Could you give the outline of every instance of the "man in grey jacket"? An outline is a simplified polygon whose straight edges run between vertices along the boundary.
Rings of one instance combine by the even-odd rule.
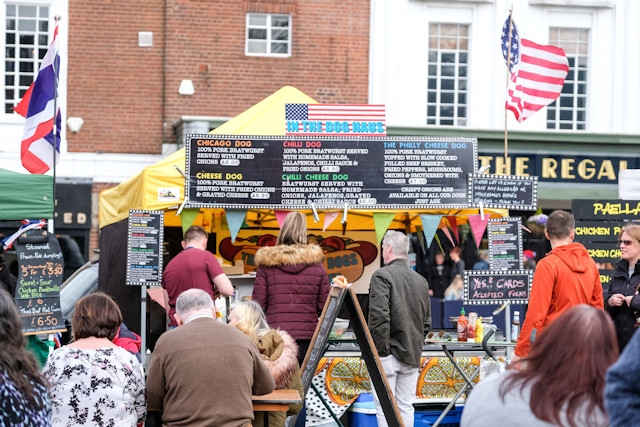
[[[369,328],[391,390],[394,396],[405,427],[414,426],[414,411],[413,404],[419,371],[420,359],[425,337],[431,327],[430,299],[428,283],[423,277],[408,266],[407,258],[409,249],[409,240],[407,236],[397,231],[387,231],[382,242],[382,255],[385,266],[379,269],[372,275],[369,292]],[[377,395],[374,391],[374,396],[378,426],[388,426]]]

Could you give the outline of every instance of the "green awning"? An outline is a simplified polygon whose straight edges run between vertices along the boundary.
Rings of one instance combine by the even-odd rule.
[[[52,219],[54,214],[53,185],[53,176],[36,174],[25,174],[9,171],[4,169],[0,169],[0,220],[45,219]]]

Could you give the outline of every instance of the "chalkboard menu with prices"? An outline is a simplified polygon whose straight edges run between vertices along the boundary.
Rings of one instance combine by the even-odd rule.
[[[57,239],[46,231],[34,230],[34,234],[18,238],[15,246],[18,260],[18,279],[16,293],[16,301],[21,315],[23,331],[27,335],[36,333],[66,331],[61,311],[59,295],[63,277],[64,265],[63,255]]]
[[[349,209],[393,208],[398,209],[459,208],[467,206],[467,174],[476,172],[477,140],[470,138],[387,137],[355,138],[325,137],[312,138],[294,137],[258,136],[189,135],[186,139],[186,204],[191,207],[249,208],[287,209],[312,207],[340,209],[348,205]]]
[[[521,218],[518,217],[514,218],[498,218],[490,219],[487,227],[490,270],[503,270],[522,269],[522,241]]]
[[[537,177],[507,176],[479,174],[470,174],[468,178],[469,202],[470,206],[478,207],[481,205],[488,208],[514,209],[521,210],[531,210],[535,211],[537,208]]]
[[[127,285],[136,285],[141,286],[161,284],[162,270],[163,266],[161,253],[163,240],[164,218],[164,213],[160,211],[131,210],[129,214],[128,225],[127,264],[126,281]]]
[[[483,271],[465,270],[464,287],[464,304],[500,304],[508,302],[515,304],[524,304],[528,303],[533,275],[533,270]]]

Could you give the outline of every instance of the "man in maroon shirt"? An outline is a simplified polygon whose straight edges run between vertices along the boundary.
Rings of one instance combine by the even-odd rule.
[[[169,314],[170,322],[169,327],[177,326],[175,318],[175,306],[177,297],[185,290],[196,288],[204,290],[215,300],[215,293],[219,292],[222,296],[229,296],[233,294],[234,290],[233,286],[214,255],[206,250],[208,237],[206,232],[201,226],[191,226],[186,230],[182,244],[183,250],[168,263],[163,273],[162,285],[167,291],[170,309]]]

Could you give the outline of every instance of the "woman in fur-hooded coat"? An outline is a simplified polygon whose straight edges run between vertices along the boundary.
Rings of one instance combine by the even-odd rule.
[[[262,310],[257,302],[249,300],[243,300],[236,305],[230,315],[230,324],[244,333],[252,340],[259,350],[274,379],[275,389],[296,389],[304,402],[304,393],[302,385],[300,369],[298,363],[298,347],[293,338],[286,331],[271,329],[268,325]],[[302,403],[289,406],[289,411],[269,412],[269,427],[283,427],[287,416],[299,413],[302,407]],[[264,425],[263,411],[254,412],[255,417],[252,426],[261,427]]]
[[[330,288],[329,280],[323,264],[325,256],[320,246],[307,243],[306,218],[299,212],[295,211],[287,215],[275,246],[266,246],[259,249],[254,258],[257,269],[252,298],[259,303],[266,315],[266,319],[271,328],[286,330],[295,340],[299,347],[299,362],[303,359],[324,307]]]
[[[289,334],[282,330],[276,330],[272,329],[263,336],[259,338],[255,336],[250,337],[258,347],[265,361],[271,372],[274,379],[276,389],[296,389],[304,400],[304,392],[302,387],[301,374],[297,358],[298,348],[294,340]],[[269,427],[285,426],[285,421],[287,416],[299,413],[302,407],[302,403],[294,405],[290,405],[288,412],[269,412]],[[264,425],[263,412],[259,411],[254,413],[253,427],[261,427]]]

